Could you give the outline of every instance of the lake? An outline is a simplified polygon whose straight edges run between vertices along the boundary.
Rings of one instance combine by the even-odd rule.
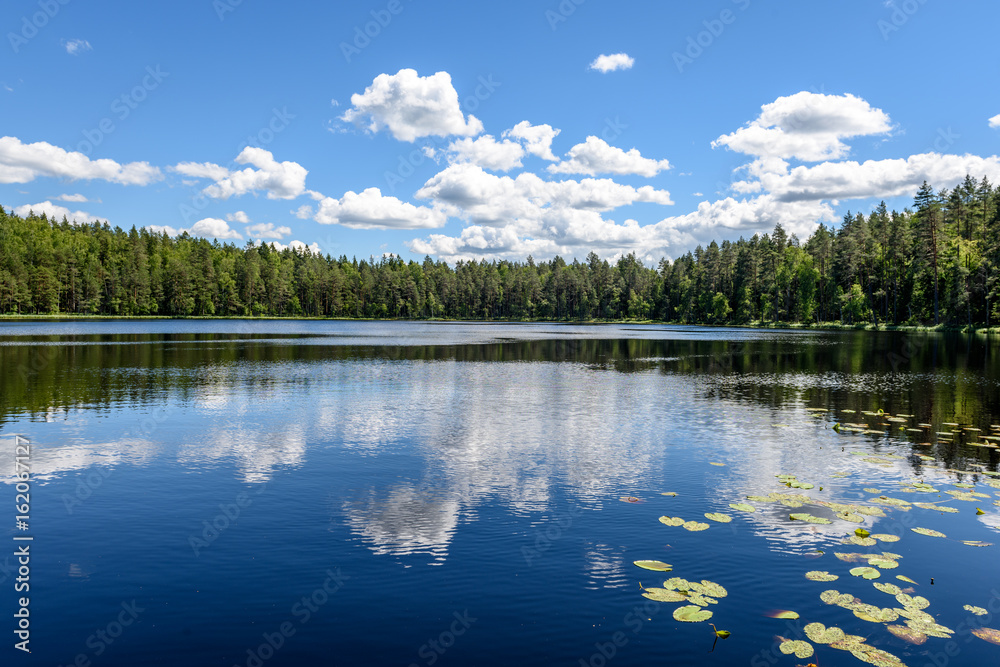
[[[310,665],[821,665],[896,664],[882,650],[911,666],[1000,665],[1000,648],[985,628],[1000,628],[998,426],[1000,422],[1000,340],[963,335],[722,329],[672,326],[288,321],[10,321],[0,323],[0,453],[3,457],[5,547],[0,552],[5,664],[245,666]],[[17,501],[16,457],[30,472],[30,498]],[[14,648],[25,614],[31,656]],[[16,550],[30,551],[29,576],[19,576]],[[700,623],[675,620],[680,615],[712,612]],[[23,500],[31,504],[22,527],[16,523]],[[841,628],[824,638],[815,623]],[[710,623],[732,635],[718,640]]]

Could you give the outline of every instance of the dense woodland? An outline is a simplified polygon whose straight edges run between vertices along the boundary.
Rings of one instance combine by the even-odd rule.
[[[822,225],[804,242],[777,226],[772,233],[707,245],[651,269],[631,254],[612,264],[592,253],[583,261],[468,261],[452,265],[427,258],[420,263],[393,257],[364,260],[330,257],[295,249],[275,250],[271,246],[222,244],[184,235],[174,238],[132,227],[129,231],[99,223],[77,225],[30,214],[24,218],[0,210],[0,314],[72,314],[126,316],[299,316],[368,318],[555,319],[643,319],[710,324],[768,322],[800,323],[996,325],[1000,260],[1000,188],[968,176],[957,188],[937,191],[924,182],[910,210],[887,212],[884,202],[868,215],[847,213],[838,229]]]

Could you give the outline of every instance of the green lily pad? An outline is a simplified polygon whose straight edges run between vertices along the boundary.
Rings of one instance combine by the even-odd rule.
[[[958,507],[949,507],[946,505],[936,505],[932,503],[912,503],[921,509],[930,510],[935,510],[939,512],[947,512],[950,514],[958,514]]]
[[[848,538],[843,542],[846,544],[854,544],[860,546],[874,546],[878,543],[874,538],[868,537],[860,537],[853,535]]]
[[[656,560],[639,560],[634,561],[634,565],[647,570],[668,572],[672,570],[672,565]]]
[[[721,467],[725,467],[726,464],[725,463],[717,462],[710,462],[710,465]]]
[[[816,524],[832,524],[831,520],[821,517],[817,517],[807,513],[797,513],[788,515],[790,519]]]
[[[868,487],[867,487],[863,489],[866,493],[877,494],[881,494],[881,490],[876,488]]]
[[[689,606],[679,607],[673,613],[673,618],[678,621],[685,622],[700,622],[709,620],[713,615],[713,613],[698,606],[688,605]]]
[[[649,588],[643,590],[642,596],[652,600],[664,602],[677,602],[686,601],[689,597],[677,591],[660,588]]]
[[[767,613],[766,615],[771,618],[786,620],[794,620],[800,618],[800,615],[796,612],[788,610],[775,610]]]
[[[869,536],[881,542],[896,542],[900,540],[900,536],[889,534],[872,534]]]
[[[711,526],[706,523],[694,521],[687,521],[682,524],[682,527],[687,530],[692,532],[696,532],[706,530]]]
[[[730,523],[733,518],[728,515],[720,513],[705,513],[705,517],[713,521],[721,523]]]
[[[690,583],[690,589],[700,594],[714,598],[722,598],[727,597],[728,591],[720,585],[714,582],[706,580],[697,583],[693,582]]]
[[[676,492],[662,492],[660,495],[672,497],[675,497],[679,494]]]
[[[806,636],[813,642],[819,644],[831,644],[844,639],[846,635],[842,629],[832,626],[828,628],[822,624],[814,622],[806,625],[804,629]]]
[[[910,529],[914,532],[923,535],[935,537],[945,538],[947,536],[945,534],[935,530],[918,527]]]
[[[827,571],[810,571],[805,574],[806,578],[812,581],[827,582],[839,579],[839,575],[834,575]]]
[[[986,609],[977,606],[969,605],[964,605],[963,608],[973,614],[979,616],[983,616],[989,613]]]
[[[779,650],[786,655],[792,654],[801,659],[808,658],[814,654],[814,649],[810,643],[800,640],[790,640],[782,638],[783,640],[779,646]]]
[[[741,511],[749,512],[751,513],[756,512],[756,508],[750,505],[743,503],[731,503],[730,506],[732,508]]]
[[[679,577],[673,577],[663,582],[663,588],[674,590],[674,589],[686,592],[691,590],[692,583],[687,580]]]
[[[870,536],[870,532],[861,528],[859,528],[854,531],[856,536],[860,538],[866,538]]]
[[[685,520],[679,517],[671,517],[663,516],[658,519],[662,523],[669,526],[682,526],[685,522]]]
[[[902,593],[902,590],[897,586],[891,583],[885,583],[873,582],[873,586],[877,589],[883,592],[894,596]]]
[[[969,546],[980,547],[986,547],[993,546],[993,544],[988,542],[969,540],[963,540],[962,543]]]
[[[871,566],[883,569],[894,569],[898,567],[898,562],[894,560],[886,558],[881,558],[871,557],[868,561]]]
[[[915,581],[910,578],[903,575],[896,575],[896,578],[902,581],[916,585],[920,585]]]
[[[895,596],[897,601],[906,609],[922,610],[928,607],[930,603],[927,599],[921,596],[911,596],[905,593],[901,593]]]
[[[850,574],[854,576],[859,576],[869,580],[878,578],[882,575],[878,570],[872,567],[857,567],[850,570]]]

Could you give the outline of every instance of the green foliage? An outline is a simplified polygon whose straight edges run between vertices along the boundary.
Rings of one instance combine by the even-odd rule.
[[[199,316],[288,316],[382,318],[538,319],[651,319],[685,323],[721,324],[763,322],[809,323],[839,320],[846,324],[918,324],[985,325],[996,324],[1000,242],[1000,188],[968,176],[956,189],[937,193],[925,182],[914,200],[915,211],[889,212],[882,203],[869,216],[847,213],[839,230],[820,225],[804,244],[777,224],[772,234],[707,245],[651,269],[632,253],[611,264],[591,252],[583,263],[556,257],[549,262],[461,261],[453,266],[426,257],[421,264],[391,256],[367,260],[334,258],[302,249],[273,250],[270,246],[219,244],[181,234],[177,239],[143,229],[126,231],[103,224],[76,225],[31,214],[24,218],[0,211],[0,313]]]

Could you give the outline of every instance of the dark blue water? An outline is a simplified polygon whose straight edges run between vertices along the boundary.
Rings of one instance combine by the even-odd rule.
[[[775,636],[801,640],[806,622],[833,624],[912,665],[1000,665],[1000,648],[971,634],[974,627],[1000,627],[1000,578],[996,546],[971,547],[961,540],[996,541],[1000,515],[996,449],[971,445],[1000,421],[1000,365],[989,340],[924,335],[750,331],[675,327],[289,322],[153,322],[3,323],[0,327],[0,445],[4,475],[0,571],[5,664],[84,665],[727,665],[861,665],[851,653],[819,644],[808,660],[779,653]],[[929,599],[928,613],[955,634],[914,646],[818,596],[832,588],[882,607],[901,607],[833,554],[883,552],[902,556],[881,578]],[[720,583],[729,593],[710,609],[713,623],[733,635],[716,643],[709,623],[681,623],[671,616],[679,604],[647,601],[640,592],[673,576]],[[837,519],[828,508],[747,501],[745,496],[800,492],[818,501],[871,504],[867,487],[909,502],[939,502],[960,512],[891,508],[861,525]],[[29,530],[15,525],[14,433],[30,440],[31,489]],[[18,597],[30,595],[30,657],[14,648]],[[873,547],[840,544],[859,527],[903,538]],[[17,593],[16,547],[30,543],[30,593]],[[710,523],[701,533],[662,524],[660,515]],[[863,410],[914,416],[887,429]],[[667,575],[635,567],[638,559],[659,559],[674,565]],[[775,478],[784,472],[815,485],[811,490],[788,489]],[[789,520],[792,511],[834,517],[830,525]],[[834,432],[830,426],[866,421],[873,433]],[[830,584],[805,580],[809,570],[827,570],[841,577]],[[931,483],[939,493],[903,492],[914,479]],[[770,618],[775,609],[797,611],[797,622]],[[711,523],[706,511],[732,515],[731,524]],[[971,501],[954,498],[947,489],[985,494]],[[916,535],[911,527],[937,529],[947,538]],[[752,515],[729,507],[740,501],[757,507]],[[988,615],[974,616],[963,605],[983,607]],[[920,434],[898,429],[930,423]],[[888,454],[885,465],[862,460]]]

